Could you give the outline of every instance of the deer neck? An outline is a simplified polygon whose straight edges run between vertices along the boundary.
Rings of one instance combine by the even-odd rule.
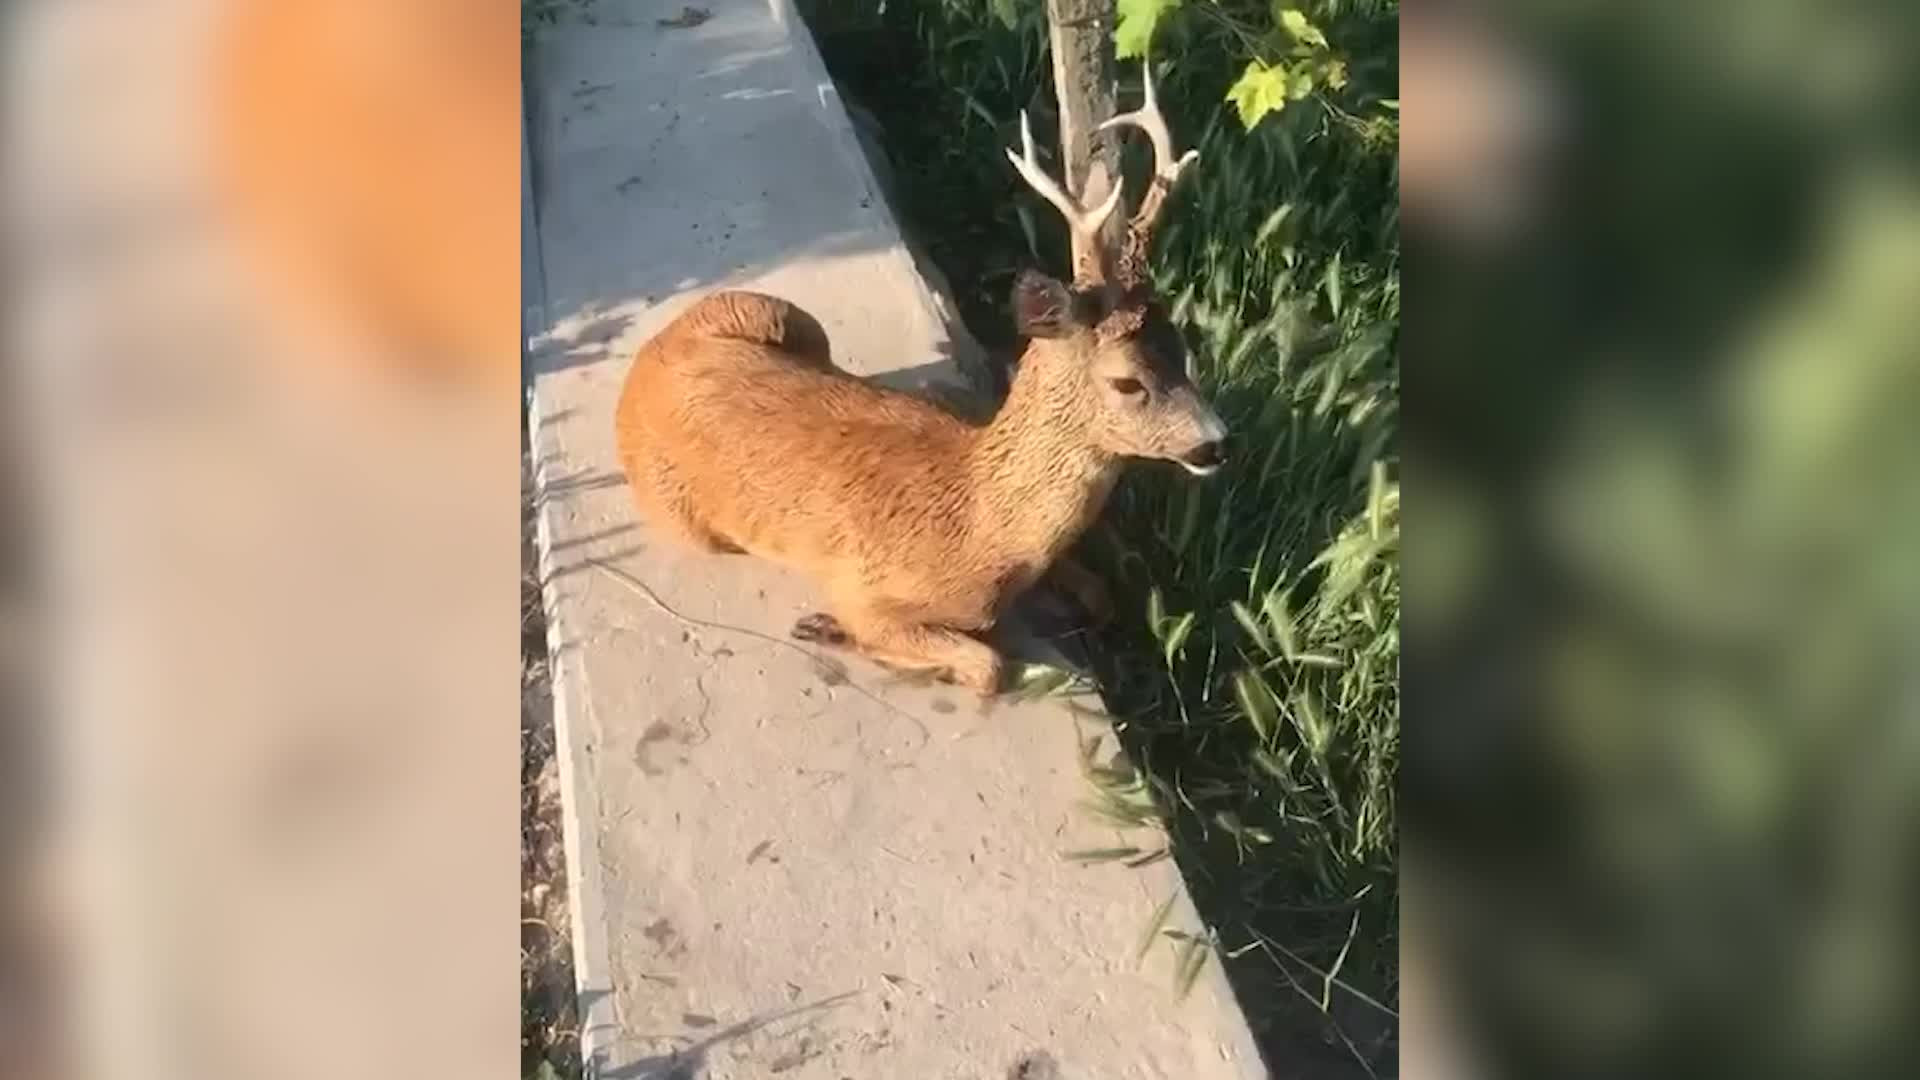
[[[1120,472],[1120,458],[1098,448],[1093,438],[1091,412],[1076,357],[1048,355],[1037,345],[1026,352],[1005,403],[977,440],[968,466],[973,488],[971,534],[1000,558],[1043,566],[1070,547],[1101,510]]]

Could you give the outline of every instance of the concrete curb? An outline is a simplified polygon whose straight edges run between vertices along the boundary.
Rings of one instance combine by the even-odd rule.
[[[543,585],[557,769],[559,773],[571,943],[582,1062],[603,1062],[611,1039],[618,1031],[608,966],[610,951],[606,936],[605,893],[597,844],[598,820],[593,800],[582,797],[581,752],[587,743],[572,689],[586,686],[587,673],[580,657],[561,649],[560,630],[549,594]],[[524,102],[522,116],[522,210],[523,373],[528,370],[527,344],[548,331],[549,324],[530,138]],[[535,512],[537,569],[544,584],[555,571],[550,518]],[[527,375],[526,409],[530,448],[544,443],[540,403]],[[549,487],[547,468],[536,456],[533,469],[536,499]],[[587,1080],[596,1080],[589,1063]],[[579,695],[583,704],[591,695]]]
[[[559,625],[548,602],[548,646],[551,663],[556,752],[560,780],[574,972],[578,1006],[582,1061],[592,1063],[606,1060],[607,1048],[620,1029],[613,1007],[613,987],[608,968],[610,950],[606,933],[605,891],[598,847],[598,813],[592,799],[584,797],[583,757],[589,744],[582,726],[592,721],[580,714],[591,693],[574,693],[588,687],[588,672],[578,657],[562,651]],[[551,531],[545,516],[536,514],[539,570],[544,582],[555,572]],[[529,404],[529,425],[535,445],[539,444],[540,421],[537,398]],[[536,473],[536,490],[546,490],[546,481]]]

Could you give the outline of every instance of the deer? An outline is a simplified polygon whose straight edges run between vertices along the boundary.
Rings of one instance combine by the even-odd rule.
[[[821,322],[788,300],[750,291],[720,290],[695,303],[637,350],[616,408],[616,444],[637,508],[653,530],[708,553],[745,553],[789,567],[825,590],[828,609],[800,616],[789,633],[800,641],[849,650],[899,674],[948,682],[990,698],[1000,690],[1009,665],[985,637],[1020,596],[1045,578],[1099,622],[1112,614],[1105,583],[1068,552],[1100,513],[1129,460],[1168,460],[1201,477],[1224,466],[1227,429],[1195,385],[1186,347],[1148,273],[1148,248],[1169,194],[1198,152],[1177,157],[1147,69],[1140,109],[1107,119],[1096,131],[1132,128],[1146,134],[1154,156],[1153,181],[1115,244],[1102,231],[1123,197],[1120,182],[1095,206],[1073,197],[1042,170],[1025,110],[1020,113],[1021,154],[1005,151],[1020,179],[1066,219],[1074,271],[1070,284],[1030,268],[1017,274],[1010,301],[1017,330],[1027,342],[1004,400],[985,423],[970,422],[922,397],[876,386],[835,366]]]

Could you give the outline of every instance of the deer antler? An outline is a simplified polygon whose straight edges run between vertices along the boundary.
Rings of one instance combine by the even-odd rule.
[[[1142,57],[1143,103],[1139,109],[1112,117],[1096,127],[1095,132],[1123,126],[1134,127],[1146,134],[1150,142],[1154,159],[1154,177],[1138,208],[1131,218],[1121,262],[1124,278],[1144,280],[1148,247],[1166,198],[1186,167],[1199,159],[1198,152],[1191,149],[1175,158],[1171,135],[1158,103],[1153,80],[1151,58]]]
[[[1005,154],[1028,186],[1054,206],[1065,219],[1070,231],[1076,285],[1089,286],[1105,285],[1107,278],[1108,254],[1104,249],[1099,234],[1104,224],[1119,204],[1122,194],[1122,184],[1116,176],[1112,191],[1102,204],[1091,208],[1084,207],[1046,174],[1039,163],[1027,113],[1021,110],[1022,154],[1016,155],[1010,148]]]

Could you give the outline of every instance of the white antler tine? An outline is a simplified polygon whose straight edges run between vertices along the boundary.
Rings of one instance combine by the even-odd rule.
[[[1190,149],[1183,154],[1175,155],[1168,125],[1159,105],[1150,57],[1142,57],[1141,69],[1143,99],[1140,108],[1113,116],[1098,126],[1097,131],[1123,126],[1133,127],[1145,134],[1153,152],[1153,182],[1147,190],[1130,223],[1129,248],[1143,251],[1164,206],[1166,197],[1187,166],[1198,160],[1198,151]]]
[[[1117,177],[1104,201],[1094,208],[1085,207],[1047,174],[1040,164],[1028,113],[1024,108],[1021,112],[1021,154],[1015,154],[1010,148],[1004,152],[1026,184],[1056,209],[1065,220],[1071,233],[1076,273],[1086,281],[1094,283],[1104,282],[1109,254],[1101,243],[1101,229],[1120,203],[1124,187]]]

